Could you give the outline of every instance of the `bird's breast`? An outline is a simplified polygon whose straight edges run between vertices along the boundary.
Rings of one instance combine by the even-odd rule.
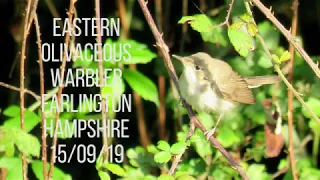
[[[230,102],[219,96],[217,94],[211,87],[211,83],[209,81],[205,80],[198,79],[196,75],[191,72],[189,72],[185,70],[181,76],[180,75],[179,81],[180,89],[182,97],[186,100],[187,103],[191,105],[193,109],[199,112],[207,112],[212,113],[214,112],[221,113],[229,111],[233,109],[235,105],[234,103]]]

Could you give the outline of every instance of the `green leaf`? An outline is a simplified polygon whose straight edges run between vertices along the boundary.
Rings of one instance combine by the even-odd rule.
[[[319,122],[316,121],[312,119],[313,120],[309,121],[308,125],[309,123],[309,128],[311,128],[315,133],[320,134],[320,126]]]
[[[186,148],[186,142],[182,141],[177,143],[176,143],[171,146],[170,151],[172,154],[176,154],[175,155],[184,153],[184,152]]]
[[[77,55],[72,65],[73,68],[81,67],[85,68],[90,66],[93,61],[94,57],[94,56],[90,49],[86,49],[80,52],[76,52]]]
[[[221,168],[216,168],[213,170],[212,177],[213,177],[217,178],[215,179],[232,180],[232,176],[231,178],[230,175]]]
[[[251,164],[248,169],[247,171],[247,175],[249,179],[253,179],[266,180],[271,180],[272,178],[266,171],[265,166],[261,164]]]
[[[254,45],[252,40],[250,36],[244,32],[240,30],[237,30],[238,26],[237,24],[234,24],[230,26],[228,30],[228,34],[230,41],[234,47],[235,49],[241,56],[246,57],[248,56],[249,51],[255,50],[254,49]]]
[[[263,68],[266,69],[272,67],[273,65],[269,58],[264,51],[263,51],[262,55],[261,53],[259,58],[258,61],[258,65]],[[262,51],[257,51],[260,52]]]
[[[20,107],[18,106],[9,106],[9,108],[5,109],[4,112],[5,115],[11,117],[11,118],[5,121],[4,124],[5,127],[10,127],[20,129],[21,125],[20,114]],[[28,132],[30,131],[40,122],[41,118],[35,113],[26,109],[24,113],[25,125],[25,131]]]
[[[265,146],[255,146],[257,147],[250,148],[246,148],[245,156],[248,157],[253,158],[256,162],[260,162],[263,157],[264,157],[265,153]]]
[[[170,146],[166,141],[160,140],[157,145],[157,148],[164,151],[169,151],[170,150]]]
[[[222,146],[226,148],[230,147],[235,144],[240,142],[240,139],[230,127],[226,126],[223,126],[217,130],[219,130],[219,135],[218,133],[217,139],[220,143],[221,141]]]
[[[197,15],[189,16],[184,16],[177,22],[180,24],[186,23],[187,22],[191,26],[193,30],[200,32],[208,32],[212,31],[211,26],[212,28],[212,24],[209,18],[204,14],[195,14]]]
[[[310,97],[306,102],[306,103],[310,109],[314,112],[316,116],[320,116],[320,99],[312,97]],[[305,117],[310,118],[312,118],[311,114],[304,108],[302,108],[302,113]]]
[[[320,179],[320,170],[315,168],[303,168],[299,179],[302,180],[312,180],[310,179],[314,180],[312,179],[316,180],[314,179]]]
[[[200,32],[202,38],[204,42],[208,42],[216,44],[221,45],[224,47],[226,47],[228,44],[227,35],[225,34],[224,33],[222,29],[220,28],[214,28],[212,31],[208,32]]]
[[[177,171],[174,175],[176,178],[183,175],[188,175],[191,173],[184,171]]]
[[[107,172],[102,171],[98,171],[98,174],[101,180],[111,180],[111,178]]]
[[[259,125],[265,124],[266,121],[265,114],[260,112],[264,112],[263,110],[263,106],[261,104],[257,104],[253,106],[247,106],[244,110],[244,114],[245,114],[250,118],[251,118],[254,123],[261,124]]]
[[[122,167],[117,164],[110,164],[112,163],[104,165],[105,168],[112,172],[112,173],[117,175],[121,177],[126,177],[127,175],[125,171]]]
[[[0,127],[0,135],[1,133],[0,139],[1,143],[3,141],[7,142],[7,147],[13,146],[8,143],[8,141],[10,141],[16,145],[20,151],[25,153],[28,157],[30,155],[34,156],[39,157],[40,153],[40,143],[38,139],[32,135],[29,134],[21,130],[16,128],[4,127]]]
[[[147,146],[147,152],[154,154],[158,153],[159,152],[160,152],[155,145],[151,144],[152,145]]]
[[[131,57],[129,61],[123,61],[123,64],[146,64],[150,62],[155,58],[157,57],[157,55],[151,51],[150,51],[146,45],[133,40],[128,40],[124,41],[120,41],[120,43],[125,44],[129,44],[131,48],[128,49],[128,53],[132,56]]]
[[[272,55],[272,56],[275,62],[279,64],[281,63],[280,59],[277,55],[273,54]]]
[[[281,55],[280,60],[280,62],[283,62],[289,60],[291,58],[291,54],[287,51],[286,51]]]
[[[244,22],[236,22],[232,24],[229,28],[230,29],[237,30],[237,31],[241,29],[245,24]]]
[[[280,170],[286,167],[287,167],[288,163],[288,160],[286,159],[281,159],[278,165],[278,170]]]
[[[11,180],[19,180],[23,179],[22,174],[22,160],[21,158],[13,157],[1,157],[0,160],[0,168],[6,168],[7,170],[7,172],[6,179]]]
[[[108,74],[110,75],[107,76],[111,77],[107,79],[107,84],[110,84],[110,86],[104,86],[102,89],[102,94],[113,95],[114,95],[115,98],[107,98],[107,101],[108,107],[117,107],[118,101],[122,98],[118,98],[118,96],[121,97],[121,96],[125,91],[125,84],[123,80],[122,75],[119,74],[123,72],[119,69],[117,69],[118,75],[115,74],[115,70],[114,70]],[[110,112],[112,109],[113,108],[109,108]]]
[[[175,180],[175,178],[167,174],[163,174],[156,179],[158,180]]]
[[[143,147],[139,146],[136,146],[138,147],[128,149],[126,153],[126,154],[129,159],[130,164],[135,167],[140,169],[145,172],[148,172],[153,168],[158,166],[158,164],[154,162],[154,157],[153,157],[148,153],[145,151]],[[127,170],[128,177],[130,177],[130,174]]]
[[[156,154],[155,154],[154,158],[155,162],[160,163],[167,163],[171,158],[171,154],[169,152],[165,151],[162,151],[160,152]]]
[[[124,79],[125,79],[133,90],[140,95],[143,99],[148,100],[154,102],[158,107],[159,105],[158,91],[155,84],[147,77],[138,71],[129,69],[124,69],[123,72]]]
[[[20,115],[20,107],[16,105],[10,105],[10,106],[6,108],[3,112],[4,115],[10,117],[19,117]]]
[[[243,58],[244,57],[239,56],[236,56],[231,59],[230,59],[229,63],[235,71],[244,76],[253,76],[254,74],[253,68],[251,68],[248,64]]]
[[[213,127],[214,125],[215,120],[213,119],[212,115],[208,114],[210,113],[200,112],[197,116],[200,121],[202,122],[205,127],[205,128],[209,129]]]
[[[36,160],[32,162],[31,167],[33,171],[37,178],[37,179],[41,180],[45,179],[43,177],[43,165],[42,161]],[[53,170],[53,179],[66,180],[72,180],[72,177],[68,174],[65,173],[57,167],[55,166]],[[50,165],[51,164],[47,163],[47,170],[49,169]]]
[[[304,168],[313,168],[314,166],[312,159],[310,158],[304,157],[306,158],[299,159],[299,161],[297,161],[297,165],[296,168],[297,172],[301,172]]]
[[[247,24],[248,34],[252,37],[253,37],[257,34],[258,30],[255,24],[253,23],[249,23]]]
[[[200,32],[202,38],[204,42],[209,42],[217,45],[218,46],[222,45],[220,46],[226,47],[228,44],[229,43],[226,31],[221,27],[216,27],[218,28],[213,28],[211,31],[207,32]],[[211,25],[214,26],[219,24],[217,20],[210,19],[211,21]]]
[[[4,152],[5,154],[5,156],[10,157],[14,156],[15,149],[14,144],[10,139],[11,138],[8,138],[4,139],[1,134],[0,137],[0,152]]]
[[[240,18],[241,20],[247,23],[248,23],[253,20],[252,16],[250,14],[246,13],[240,16]]]
[[[213,150],[210,144],[203,135],[202,131],[201,131],[197,129],[195,133],[190,139],[193,144],[194,144],[196,152],[198,153],[201,158],[205,160],[205,157],[209,155],[212,155],[213,151]]]
[[[265,41],[269,50],[272,51],[276,50],[277,49],[279,45],[280,35],[279,31],[275,28],[274,27],[269,21],[265,21],[263,22],[258,24],[258,29],[259,33]]]
[[[124,64],[144,64],[148,63],[153,60],[156,56],[156,54],[149,50],[147,46],[146,45],[133,40],[128,39],[130,40],[112,41],[111,39],[107,39],[104,46],[103,51],[103,55],[105,58],[105,62],[113,63],[118,62],[120,62]]]
[[[72,113],[68,112],[64,112],[60,114],[59,122],[58,120],[57,123],[57,132],[56,134],[58,138],[63,139],[67,139],[72,137],[76,131],[74,127],[74,122],[72,118]],[[46,128],[47,134],[49,137],[53,137],[54,135],[54,129],[55,119],[54,117],[52,118],[47,118],[46,121]],[[79,120],[78,118],[77,122]],[[82,120],[83,122],[83,119]]]
[[[188,174],[183,174],[185,175],[176,176],[176,180],[197,180],[195,178]]]

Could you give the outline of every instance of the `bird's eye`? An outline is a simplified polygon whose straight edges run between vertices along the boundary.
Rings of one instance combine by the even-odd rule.
[[[200,66],[196,65],[195,68],[196,70],[200,70]]]

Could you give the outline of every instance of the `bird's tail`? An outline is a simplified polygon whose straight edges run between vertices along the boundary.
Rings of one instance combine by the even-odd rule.
[[[247,83],[249,88],[256,88],[262,86],[262,85],[273,84],[280,82],[281,80],[279,76],[271,75],[267,76],[256,76],[248,77],[244,78]]]

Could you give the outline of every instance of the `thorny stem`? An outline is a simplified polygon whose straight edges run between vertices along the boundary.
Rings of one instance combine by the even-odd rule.
[[[66,49],[63,54],[63,58],[62,63],[60,67],[60,82],[62,82],[61,86],[58,88],[57,97],[57,104],[59,108],[61,104],[61,97],[64,86],[63,87],[64,78],[64,74],[66,66],[67,56],[67,49],[69,49],[70,37],[70,33],[67,33],[65,37],[65,41]],[[50,166],[49,170],[48,175],[49,180],[51,180],[54,166],[55,155],[57,143],[57,137],[58,121],[60,114],[59,110],[56,111],[55,121],[54,125],[55,125],[53,141],[52,146],[53,147],[51,153]],[[68,21],[71,22],[72,22],[74,11],[74,4],[75,4],[77,0],[70,0],[69,10],[67,14],[68,14]],[[71,29],[73,28],[72,26]]]
[[[289,146],[288,150],[289,154],[291,167],[292,171],[293,179],[297,180],[298,178],[296,170],[296,165],[294,148],[293,135],[293,94],[292,89],[288,89],[288,128]],[[298,0],[294,0],[292,6],[293,13],[292,24],[292,36],[296,36],[297,29],[298,13],[298,7],[299,3]],[[290,45],[289,49],[291,56],[291,58],[289,62],[290,66],[288,74],[288,80],[292,85],[293,77],[293,73],[294,53],[294,46]]]
[[[98,35],[96,38],[97,43],[99,44],[98,48],[99,54],[98,52],[98,57],[100,60],[98,64],[99,71],[99,75],[100,83],[103,84],[104,84],[105,80],[104,82],[103,64],[102,51],[101,43],[102,45],[102,40],[100,28],[101,24],[100,23],[100,0],[95,0],[95,14],[97,19],[96,23],[97,27],[97,31]],[[104,157],[104,163],[108,162],[108,139],[106,131],[104,129],[102,139],[103,137]],[[106,99],[104,98],[101,99],[102,109],[102,119],[103,127],[105,128],[107,127],[107,123],[106,104]],[[100,91],[102,94],[103,87],[102,88],[101,86]]]
[[[26,55],[25,57],[26,51],[26,43],[28,35],[29,34],[27,30],[28,29],[28,25],[30,12],[31,4],[31,0],[29,0],[27,5],[25,17],[24,27],[23,40],[21,48],[20,68],[20,114],[21,130],[24,131],[24,115],[25,109],[24,105],[25,101],[24,97],[25,93],[25,63]],[[27,174],[27,162],[26,155],[23,151],[22,154],[22,167],[23,179],[26,180],[28,179]]]
[[[38,52],[39,60],[38,60],[40,72],[40,94],[41,98],[40,103],[41,103],[41,107],[43,106],[42,102],[44,102],[43,99],[43,94],[45,93],[44,82],[44,77],[43,62],[41,58],[42,56],[41,36],[39,24],[37,15],[35,15],[34,18],[34,22],[36,31],[38,48]],[[46,136],[46,132],[45,123],[46,119],[45,112],[41,110],[41,120],[42,136],[42,148],[41,146],[42,152],[43,171],[43,174],[44,180],[46,180],[48,179],[47,174],[47,152],[46,147],[47,149]]]

